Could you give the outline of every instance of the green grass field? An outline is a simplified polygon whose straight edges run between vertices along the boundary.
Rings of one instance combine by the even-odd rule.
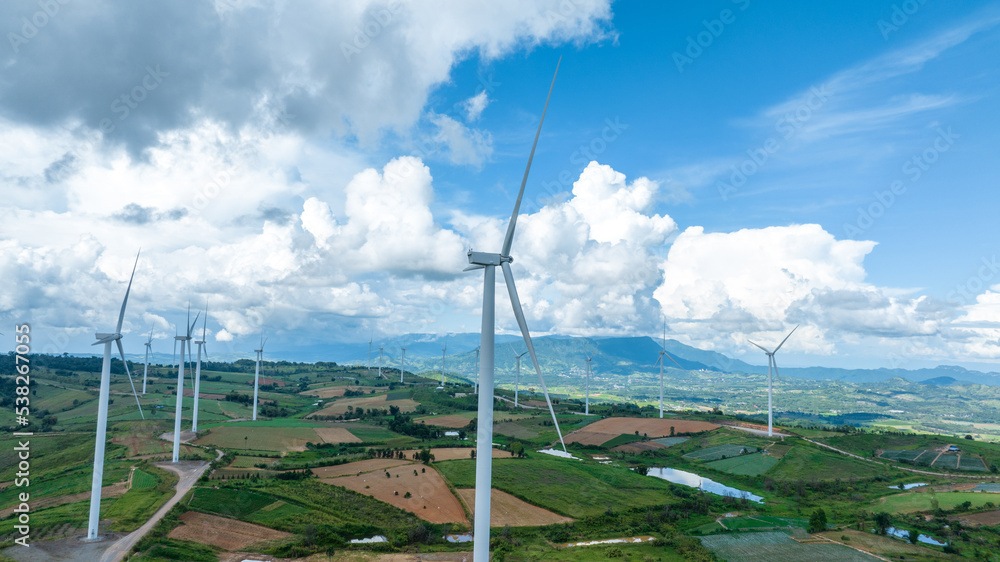
[[[799,562],[807,560],[833,560],[845,562],[867,562],[874,559],[870,556],[856,551],[848,547],[834,544],[799,543],[791,539],[785,532],[755,532],[746,533],[713,535],[701,538],[702,544],[711,550],[720,559],[732,562]]]
[[[784,456],[779,464],[769,471],[768,476],[776,478],[789,480],[814,478],[824,480],[846,479],[851,477],[866,478],[888,474],[888,468],[883,465],[864,461],[820,448],[807,442],[798,442]]]
[[[872,505],[872,511],[885,511],[891,513],[904,513],[933,510],[933,500],[937,499],[939,508],[950,510],[967,501],[971,502],[972,508],[978,508],[989,502],[997,503],[997,498],[994,494],[965,492],[917,493],[912,492],[890,495],[875,501]]]
[[[240,518],[277,501],[276,497],[252,491],[223,488],[218,490],[211,488],[196,488],[188,505],[192,509],[213,513],[235,518]]]
[[[747,454],[710,462],[705,465],[711,468],[736,475],[757,476],[762,475],[779,463],[780,460],[768,455],[760,454]]]
[[[671,502],[670,484],[663,480],[639,475],[626,468],[586,463],[565,459],[549,458],[545,455],[533,454],[529,459],[496,459],[493,463],[493,486],[534,504],[571,517],[583,517],[601,514],[608,509],[622,509],[646,505],[660,505]],[[451,484],[458,488],[474,488],[475,460],[457,460],[435,463],[436,467]]]
[[[684,457],[697,461],[712,461],[739,456],[745,453],[753,453],[757,451],[757,448],[740,444],[724,444],[702,449],[685,454]]]
[[[201,445],[208,445],[238,450],[273,451],[277,452],[299,450],[303,450],[307,442],[317,443],[322,441],[312,426],[301,427],[250,426],[243,424],[228,424],[212,428],[207,436],[201,437],[195,443]]]
[[[264,463],[265,464],[272,463],[280,459],[266,457],[248,456],[239,455],[229,467],[236,468],[251,468],[258,464]]]
[[[160,480],[156,475],[146,472],[140,469],[136,469],[132,476],[132,489],[143,489],[156,487],[159,484]]]

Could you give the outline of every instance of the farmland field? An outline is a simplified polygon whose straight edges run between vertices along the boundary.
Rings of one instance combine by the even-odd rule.
[[[369,408],[388,409],[392,406],[396,406],[403,412],[412,412],[416,407],[419,404],[410,398],[393,400],[387,400],[385,395],[357,397],[340,399],[328,406],[311,414],[306,417],[327,416],[340,416],[348,413],[348,407],[371,409]]]
[[[661,479],[640,475],[626,468],[586,463],[564,459],[552,458],[545,455],[535,455],[527,459],[498,459],[493,462],[493,487],[551,511],[571,517],[578,518],[602,514],[608,509],[622,509],[650,505],[661,505],[671,498],[671,484]],[[474,488],[475,461],[470,460],[456,460],[434,464],[444,477],[456,488]]]
[[[339,427],[317,427],[314,431],[324,443],[360,443],[361,440],[346,429]]]
[[[265,541],[280,539],[293,536],[288,533],[253,524],[217,516],[192,511],[184,513],[180,517],[182,524],[174,529],[168,534],[169,538],[192,541],[210,545],[229,551],[242,550],[254,544]]]
[[[688,437],[669,437],[665,438],[655,439],[653,441],[663,445],[666,447],[670,447],[674,445],[680,444],[688,440]]]
[[[972,492],[959,492],[927,493],[911,492],[888,496],[877,500],[874,505],[880,510],[884,510],[889,512],[902,513],[933,510],[932,500],[936,499],[941,509],[952,509],[966,501],[970,501],[973,508],[978,508],[991,501],[996,503],[996,495]]]
[[[741,455],[707,463],[706,466],[725,472],[736,475],[758,476],[764,474],[778,463],[779,459],[763,454],[749,454],[747,455]]]
[[[158,477],[152,474],[146,472],[140,469],[136,469],[132,475],[132,488],[139,489],[152,488],[156,486],[160,481]]]
[[[462,505],[450,490],[445,482],[434,468],[414,464],[392,467],[379,471],[322,479],[325,484],[344,487],[359,493],[371,496],[381,501],[411,512],[422,519],[432,523],[457,523],[468,524]]]
[[[453,414],[415,418],[416,423],[422,422],[431,425],[453,429],[458,429],[467,426],[471,420],[477,417],[477,412],[472,411]]]
[[[806,560],[822,560],[852,562],[869,562],[873,558],[845,546],[833,544],[797,543],[787,533],[778,532],[757,532],[753,533],[724,534],[701,537],[701,542],[721,559],[733,562],[757,562],[763,560],[770,562],[800,562]]]
[[[494,489],[491,490],[490,519],[491,527],[518,526],[537,526],[573,522],[572,518],[562,516],[539,507],[532,505],[504,492]],[[457,491],[472,513],[475,509],[475,488],[465,488]]]
[[[704,448],[684,455],[683,457],[698,461],[712,461],[739,456],[746,453],[755,453],[758,448],[735,444],[730,444]]]
[[[277,459],[266,457],[248,456],[240,455],[234,459],[234,461],[228,466],[232,468],[252,468],[259,464],[266,464],[274,462],[279,459]]]
[[[195,443],[201,445],[209,445],[233,449],[246,449],[260,451],[276,451],[280,452],[295,451],[305,451],[307,442],[319,442],[320,438],[313,427],[255,427],[228,425],[213,427],[207,435],[198,439]]]
[[[850,477],[867,478],[887,473],[888,469],[885,466],[849,457],[815,447],[806,443],[791,448],[783,457],[780,463],[771,470],[768,475],[774,478],[787,479],[793,479],[809,477],[825,480],[845,479]]]
[[[410,464],[414,461],[397,459],[367,459],[369,460],[358,461],[335,466],[323,467],[312,469],[314,474],[320,478],[331,478],[375,471],[383,471],[388,468]]]
[[[565,443],[577,442],[583,445],[600,445],[623,434],[634,434],[637,430],[640,435],[644,435],[650,438],[666,437],[671,435],[671,427],[674,433],[700,432],[713,430],[720,426],[712,423],[671,418],[615,418],[606,418],[588,425],[565,436]]]
[[[209,512],[231,517],[240,517],[262,508],[274,502],[275,498],[258,492],[225,488],[220,489],[206,488],[195,488],[193,495],[188,505],[193,509]]]

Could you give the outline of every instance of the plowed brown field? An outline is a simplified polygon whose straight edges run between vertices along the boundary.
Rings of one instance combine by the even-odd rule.
[[[584,445],[600,445],[622,434],[632,434],[637,431],[640,435],[644,434],[650,438],[668,437],[673,426],[675,433],[708,431],[720,427],[713,423],[672,418],[622,418],[616,417],[603,419],[571,433],[564,438],[565,443],[577,442]]]
[[[491,527],[516,526],[539,526],[560,523],[565,523],[575,521],[572,519],[530,504],[516,497],[495,489],[491,489],[490,521]],[[472,513],[475,508],[475,488],[471,489],[458,489],[459,493]]]
[[[312,469],[313,473],[320,478],[333,478],[342,476],[362,474],[373,471],[384,471],[384,469],[399,466],[406,464],[413,464],[413,461],[408,460],[390,459],[367,459],[369,460],[358,461],[336,466],[322,467]]]
[[[264,541],[280,539],[293,536],[289,533],[279,531],[262,526],[202,513],[190,511],[180,515],[180,520],[184,523],[171,531],[167,536],[172,539],[187,540],[215,546],[230,551],[243,549],[250,545]]]
[[[377,499],[413,513],[422,519],[432,523],[446,523],[450,522],[468,524],[464,510],[458,499],[451,493],[442,477],[433,468],[415,464],[387,468],[390,477],[386,478],[383,471],[365,473],[359,475],[320,479],[325,483],[344,487]],[[404,497],[407,492],[411,494],[410,498]],[[427,472],[421,472],[425,467]]]
[[[362,441],[346,429],[342,428],[315,428],[315,431],[324,442],[329,443],[357,443]]]

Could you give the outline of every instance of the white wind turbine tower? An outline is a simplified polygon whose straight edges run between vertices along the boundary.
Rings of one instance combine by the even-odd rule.
[[[475,361],[475,367],[474,390],[474,394],[479,395],[479,386],[480,356],[480,346],[475,349],[476,358]]]
[[[589,354],[586,359],[587,374],[586,375],[586,388],[585,411],[585,415],[589,415],[589,392],[590,388],[591,368],[592,357]]]
[[[189,342],[192,338],[191,333],[200,315],[200,312],[189,326],[186,324],[187,331],[185,335],[179,335],[175,336],[175,342],[180,342],[180,353],[178,365],[178,376],[176,390],[177,397],[176,400],[172,456],[172,462],[177,463],[179,459],[181,424],[182,405],[184,382],[185,349]],[[190,304],[188,307],[187,319],[190,320]]]
[[[515,408],[519,407],[518,403],[519,387],[520,363],[520,359],[529,352],[526,351],[518,355],[514,352],[512,347],[512,351],[515,355],[516,364],[515,387]]]
[[[401,347],[401,354],[400,377],[400,383],[404,383],[403,377],[403,373],[405,366],[405,353],[406,349],[405,347]]]
[[[147,384],[148,364],[149,356],[151,352],[151,347],[152,335],[153,329],[151,328],[148,339],[145,343],[146,351],[145,349],[144,371],[142,393],[144,396],[146,393]]]
[[[664,322],[663,342],[661,350],[658,353],[659,357],[657,361],[660,367],[659,382],[659,418],[663,419],[664,411],[663,400],[664,390],[663,379],[664,361],[664,357],[668,358],[681,369],[683,369],[677,361],[665,351],[665,331],[666,327]]]
[[[383,349],[384,349],[382,345],[380,345],[379,350],[379,354],[378,375],[380,380],[383,376],[382,374],[383,356]]]
[[[495,309],[496,267],[502,268],[514,314],[536,371],[558,434],[562,443],[562,435],[541,372],[516,289],[510,266],[511,258],[510,253],[518,214],[531,164],[555,80],[554,74],[520,188],[500,253],[475,252],[470,249],[468,255],[470,266],[465,270],[484,269],[484,284],[481,341],[482,360],[479,369],[479,384],[484,390],[479,392],[477,434],[474,530],[474,562],[485,562],[489,561],[492,458],[493,409],[494,395]]]
[[[121,341],[122,336],[121,331],[128,298],[139,255],[137,255],[120,311],[115,331],[111,333],[99,333],[95,335],[97,341],[93,345],[104,344],[104,349],[99,396],[98,412],[91,494],[87,540],[98,540],[98,532],[101,494],[102,489],[107,422],[109,405],[111,354],[112,350],[112,343],[116,344],[131,385],[132,381],[125,358]],[[138,405],[138,398],[133,385],[133,391]],[[140,416],[144,419],[140,404],[139,408]]]
[[[207,357],[206,333],[207,323],[207,313],[208,309],[206,304],[205,311],[206,315],[203,319],[203,334],[201,340],[196,340],[194,343],[198,346],[196,367],[195,370],[193,412],[192,429],[193,433],[198,431],[199,394],[200,392],[200,375],[202,355],[203,348]]]
[[[769,363],[768,384],[768,437],[773,436],[773,421],[772,398],[772,368],[775,376],[778,376],[778,370],[774,356],[797,328],[798,324],[781,342],[773,351],[769,351],[760,345],[752,341],[747,340],[752,344],[764,351],[768,358]]]
[[[254,350],[256,355],[256,361],[254,385],[253,412],[252,417],[253,422],[257,420],[259,383],[260,365],[262,361],[262,355],[266,338],[263,337],[263,333],[261,333],[260,345],[259,349]]]
[[[442,359],[441,378],[440,389],[444,390],[445,380],[445,373],[446,355],[447,347],[445,342],[442,352]]]

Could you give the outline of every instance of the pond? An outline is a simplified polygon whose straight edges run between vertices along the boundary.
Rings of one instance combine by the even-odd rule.
[[[763,498],[754,494],[718,483],[710,479],[701,477],[697,474],[675,469],[663,467],[649,468],[647,475],[667,480],[674,483],[697,488],[705,492],[723,496],[728,496],[747,499],[756,503],[764,504]]]
[[[359,539],[353,539],[348,542],[354,544],[382,543],[388,542],[387,538],[381,535],[377,535],[369,538]]]
[[[904,484],[903,487],[904,490],[909,490],[913,488],[929,485],[926,483],[911,483],[909,484]],[[888,486],[891,489],[899,489],[899,485]]]
[[[576,457],[566,452],[550,448],[537,451],[537,452],[558,457],[570,459],[581,460]]]
[[[445,535],[446,542],[455,543],[464,543],[473,541],[473,537],[472,533],[464,533],[462,534],[453,534]]]
[[[938,546],[944,546],[948,543],[938,541],[932,537],[921,533],[918,537],[918,541],[922,543]],[[909,536],[909,530],[897,529],[894,527],[889,527],[887,530],[887,534],[906,540]]]

